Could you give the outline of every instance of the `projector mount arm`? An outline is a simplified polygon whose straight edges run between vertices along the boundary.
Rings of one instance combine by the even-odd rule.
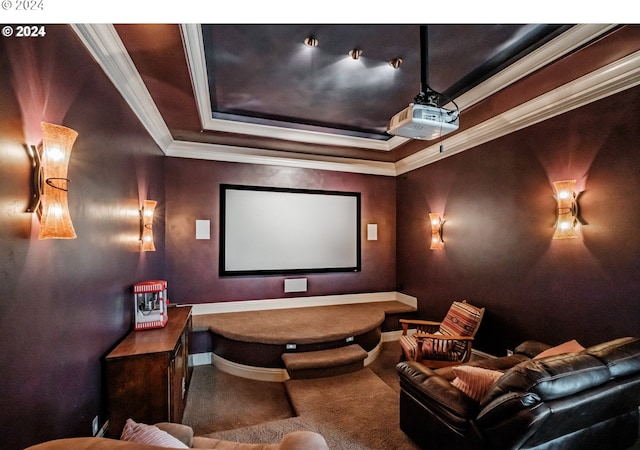
[[[416,104],[441,108],[446,104],[451,103],[455,106],[455,110],[446,110],[451,118],[451,122],[455,121],[458,117],[459,111],[458,105],[451,99],[442,94],[435,91],[429,85],[429,76],[428,71],[429,59],[428,36],[428,25],[420,25],[421,68],[421,90],[414,98],[414,103]]]

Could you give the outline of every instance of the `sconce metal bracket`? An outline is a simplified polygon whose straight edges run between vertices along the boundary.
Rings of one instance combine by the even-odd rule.
[[[31,198],[28,206],[26,212],[42,214],[42,205],[41,201],[44,190],[44,183],[53,188],[68,192],[68,188],[59,186],[53,183],[56,181],[63,181],[67,183],[71,181],[69,178],[56,177],[44,178],[44,172],[42,164],[42,159],[41,150],[36,145],[26,145],[26,150],[30,157],[32,164]]]
[[[564,215],[570,215],[574,220],[584,226],[587,223],[583,219],[580,214],[579,202],[579,198],[583,192],[579,192],[573,194],[572,202],[570,207],[566,208],[556,208],[556,223],[560,217]]]
[[[42,212],[41,198],[43,191],[43,182],[44,184],[41,156],[37,146],[33,145],[25,145],[28,154],[29,154],[32,164],[31,196],[30,202],[26,211],[30,213],[37,213],[40,215]]]
[[[443,230],[446,220],[442,219],[441,218],[437,233],[440,241],[443,242],[444,242],[443,237]]]

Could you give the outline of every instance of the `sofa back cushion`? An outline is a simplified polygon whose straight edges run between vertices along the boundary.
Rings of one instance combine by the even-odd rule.
[[[526,361],[515,366],[498,379],[484,398],[481,404],[486,405],[500,396],[510,392],[526,392],[534,394],[542,401],[551,400],[571,395],[607,382],[610,378],[609,368],[596,358],[585,353],[560,355],[543,359]]]
[[[595,357],[608,367],[612,378],[615,378],[640,372],[640,338],[626,337],[607,342],[588,348],[585,353]]]

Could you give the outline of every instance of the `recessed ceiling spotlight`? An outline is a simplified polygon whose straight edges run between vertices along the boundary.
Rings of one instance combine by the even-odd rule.
[[[398,69],[402,63],[403,62],[402,58],[394,58],[389,61],[389,65],[395,69]]]
[[[308,36],[310,37],[305,38],[304,43],[306,46],[311,47],[317,47],[319,43],[319,42],[317,38],[313,36]]]
[[[349,51],[349,55],[355,60],[358,60],[360,56],[361,56],[363,52],[361,49],[355,48]]]

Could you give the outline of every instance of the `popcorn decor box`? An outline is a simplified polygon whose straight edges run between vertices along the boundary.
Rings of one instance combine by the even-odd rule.
[[[167,282],[163,280],[150,280],[134,284],[134,301],[135,309],[134,313],[135,321],[135,330],[143,330],[148,329],[161,328],[165,326],[168,320],[167,309],[169,302],[167,295]]]

